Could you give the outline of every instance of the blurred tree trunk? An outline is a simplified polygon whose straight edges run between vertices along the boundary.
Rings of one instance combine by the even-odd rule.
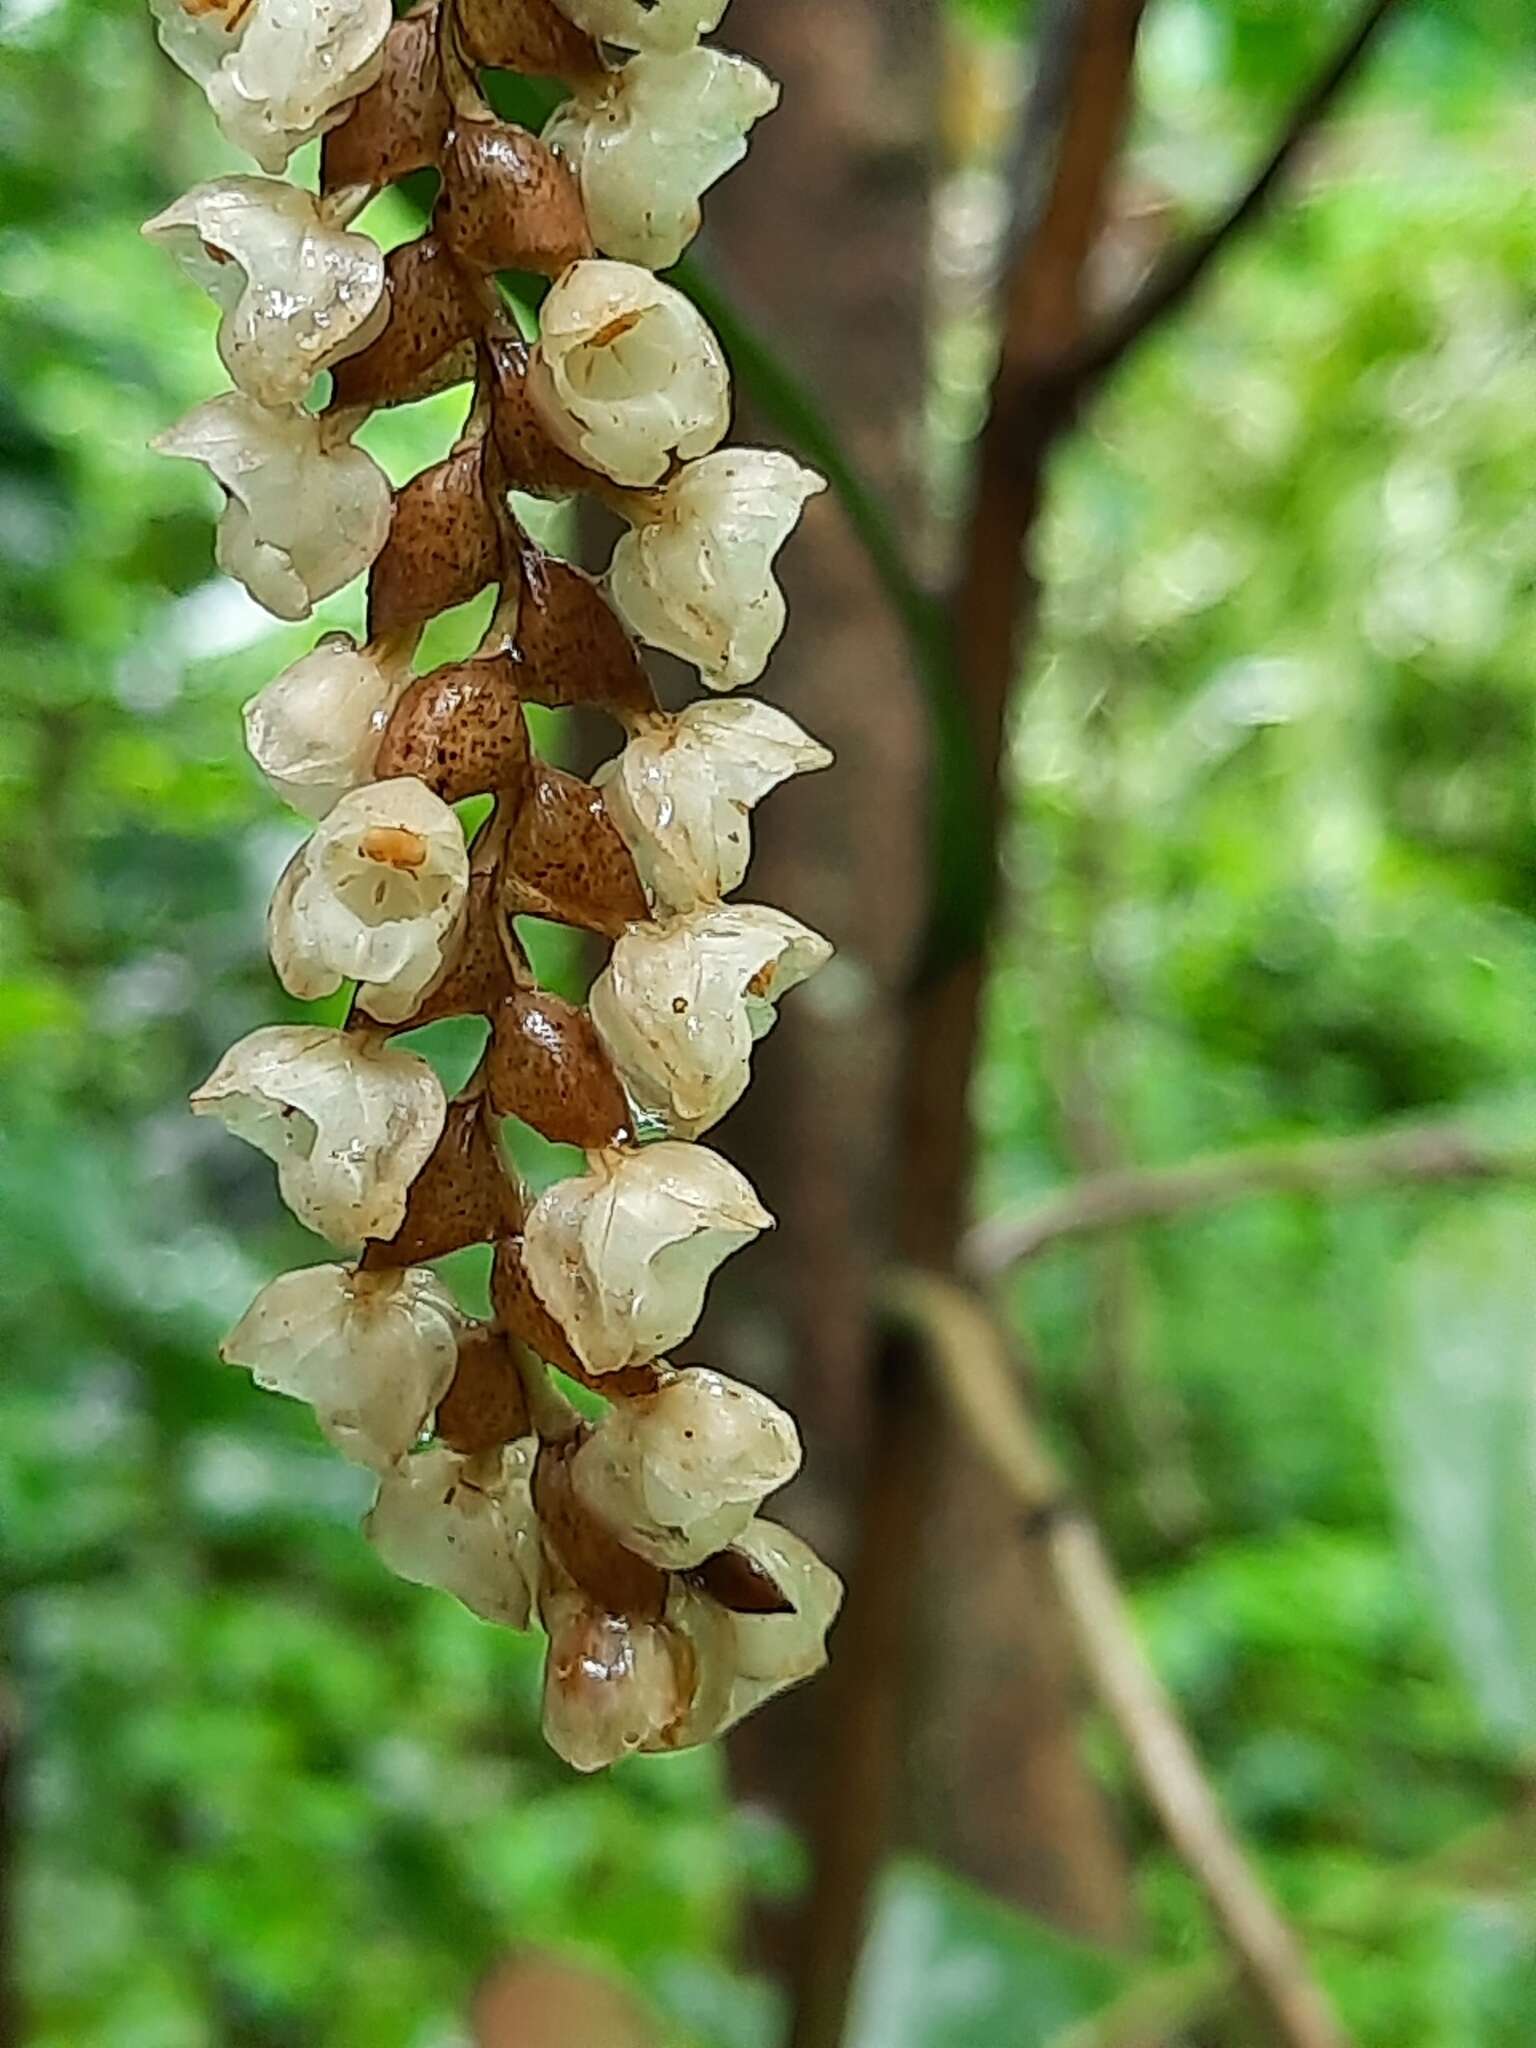
[[[786,789],[759,812],[758,851],[747,894],[788,907],[836,940],[840,959],[803,992],[758,1056],[755,1086],[721,1136],[782,1220],[773,1241],[722,1273],[703,1356],[778,1393],[802,1419],[810,1469],[787,1503],[787,1515],[846,1571],[853,1562],[872,1427],[873,1280],[892,1254],[902,1162],[912,1139],[899,1109],[911,1016],[902,1000],[923,906],[926,727],[903,643],[839,509],[822,498],[784,560],[792,623],[765,690],[838,751],[837,770]],[[937,9],[918,0],[736,0],[730,38],[784,81],[784,104],[755,140],[751,176],[727,181],[709,204],[716,261],[749,318],[797,365],[848,447],[893,504],[915,506],[933,137],[942,68]],[[1040,1572],[1019,1557],[1008,1516],[983,1478],[948,1486],[921,1641],[868,1643],[851,1615],[843,1653],[880,1659],[874,1688],[835,1659],[833,1677],[749,1723],[733,1745],[739,1786],[817,1840],[818,1767],[839,1753],[829,1731],[839,1713],[864,1716],[851,1748],[879,1795],[880,1747],[900,1740],[899,1694],[917,1679],[919,1739],[898,1762],[909,1783],[907,1831],[923,1847],[1065,1926],[1102,1937],[1123,1933],[1127,1920],[1125,1872],[1097,1791],[1078,1758],[1070,1657],[1054,1597]],[[876,1516],[876,1544],[916,1544],[928,1446],[919,1445]],[[965,1206],[964,1188],[931,1191],[946,1241]],[[794,1926],[781,1923],[770,1959],[792,1974],[800,1959]],[[771,427],[743,415],[740,437],[774,439]]]

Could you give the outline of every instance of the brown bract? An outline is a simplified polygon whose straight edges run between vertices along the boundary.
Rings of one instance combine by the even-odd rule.
[[[497,1323],[547,1363],[584,1382],[588,1376],[561,1328],[534,1292],[526,1272],[521,1235],[514,1231],[497,1240],[492,1271],[492,1304]]]
[[[405,1220],[393,1239],[369,1244],[364,1263],[370,1269],[417,1265],[471,1245],[489,1242],[522,1227],[523,1196],[507,1174],[479,1098],[451,1103],[439,1142],[411,1187]]]
[[[485,792],[521,792],[530,757],[528,733],[511,661],[492,658],[445,666],[417,679],[402,695],[386,728],[374,769],[377,779],[414,775],[448,803]]]
[[[554,277],[574,262],[594,253],[576,180],[564,161],[528,130],[500,121],[463,119],[448,139],[441,161],[443,186],[434,217],[434,228],[460,261],[480,271],[521,270]]]
[[[534,986],[518,986],[502,1000],[496,1011],[484,1069],[489,1100],[497,1113],[517,1116],[551,1141],[597,1150],[624,1144],[633,1138],[632,1120],[624,1092],[586,1010]]]
[[[380,187],[437,161],[452,113],[443,88],[437,46],[437,7],[421,8],[395,23],[385,39],[382,71],[376,83],[354,101],[345,121],[326,135],[322,149],[321,190],[328,193],[352,186]]]
[[[718,1553],[682,1576],[731,1612],[762,1615],[792,1613],[795,1604],[784,1593],[772,1575],[743,1550],[734,1547]]]
[[[577,777],[541,762],[533,763],[527,793],[513,823],[508,841],[503,900],[509,913],[537,915],[616,938],[630,923],[646,920],[650,912],[631,855],[608,814],[600,791]]]
[[[494,458],[479,439],[412,479],[397,496],[389,538],[374,564],[369,587],[369,632],[371,637],[420,624],[474,597],[501,574],[502,528],[495,500]]]
[[[560,497],[593,488],[597,477],[554,443],[529,401],[526,385],[529,352],[526,344],[514,337],[499,334],[487,337],[484,354],[491,373],[492,430],[510,488],[534,495]]]
[[[596,705],[625,720],[658,709],[653,685],[636,646],[591,575],[530,545],[519,551],[520,586],[515,645],[509,652],[517,667],[517,687],[524,698],[548,707]]]
[[[440,981],[427,994],[404,1028],[411,1029],[446,1017],[491,1014],[513,984],[496,903],[500,882],[494,866],[473,869],[459,948]]]
[[[669,1574],[626,1549],[579,1501],[570,1480],[569,1459],[580,1438],[559,1444],[547,1442],[540,1447],[531,1486],[544,1544],[567,1575],[601,1610],[634,1621],[660,1621],[666,1606]]]
[[[483,320],[485,305],[473,282],[438,237],[430,233],[391,251],[385,261],[391,311],[382,332],[367,348],[337,364],[333,372],[331,409],[397,404],[425,396],[471,375],[474,357],[471,343]]]
[[[572,84],[601,76],[604,69],[596,43],[576,27],[551,0],[521,0],[517,6],[509,6],[506,0],[459,0],[456,13],[460,42],[467,56],[481,66],[515,71],[527,76],[554,76]]]
[[[451,1449],[466,1456],[492,1449],[530,1433],[532,1426],[526,1390],[507,1338],[485,1325],[475,1323],[460,1338],[455,1376],[438,1408],[434,1427],[437,1438]]]

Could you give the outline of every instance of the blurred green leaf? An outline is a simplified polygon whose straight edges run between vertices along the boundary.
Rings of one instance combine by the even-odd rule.
[[[1124,1964],[1012,1911],[950,1876],[913,1861],[893,1869],[883,1886],[858,1981],[850,2030],[851,2048],[1003,2048],[1042,2048],[1055,2034],[1109,2000],[1126,1984]]]

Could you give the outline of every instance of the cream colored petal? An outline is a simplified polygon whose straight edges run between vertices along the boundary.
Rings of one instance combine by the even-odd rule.
[[[322,819],[342,796],[370,780],[382,735],[396,701],[411,679],[407,668],[387,670],[344,634],[328,635],[313,650],[273,679],[243,708],[247,749],[277,795],[310,818]]]
[[[715,50],[692,48],[674,54],[647,51],[612,74],[600,92],[575,96],[558,108],[544,130],[544,138],[569,161],[577,175],[594,241],[606,255],[655,270],[670,269],[699,230],[702,194],[745,156],[747,130],[778,103],[778,87],[759,68],[743,58]]]
[[[333,989],[346,979],[359,982],[359,1003],[373,1018],[394,1024],[409,1017],[443,967],[459,932],[468,892],[469,863],[462,828],[453,811],[415,778],[397,778],[351,791],[329,811],[283,878],[269,914],[269,944],[275,968],[289,993],[304,997],[329,976]]]
[[[686,1707],[668,1635],[661,1627],[605,1614],[591,1605],[578,1591],[562,1591],[544,1598],[542,1615],[549,1633],[542,1722],[547,1741],[574,1768],[586,1774],[602,1769],[653,1743]]]
[[[741,884],[751,855],[750,809],[784,779],[828,766],[833,756],[784,713],[752,698],[699,701],[632,738],[621,754],[596,774],[608,812],[629,847],[650,900],[656,909],[686,911],[717,900]]]
[[[608,593],[638,638],[695,664],[709,688],[729,691],[759,678],[782,632],[786,605],[772,572],[775,557],[793,529],[808,498],[825,488],[824,480],[781,452],[730,448],[689,463],[654,500],[655,517],[620,537],[608,571]]]
[[[588,1174],[552,1185],[531,1210],[525,1233],[525,1256],[530,1282],[590,1370],[600,1373],[650,1361],[687,1337],[698,1317],[710,1277],[719,1264],[773,1222],[744,1177],[724,1159],[703,1147],[666,1141],[614,1157],[594,1154]]]
[[[414,1053],[319,1026],[285,1025],[261,1028],[235,1044],[190,1100],[194,1113],[214,1116],[276,1163],[282,1197],[301,1222],[343,1248],[354,1248],[368,1238],[391,1238],[404,1219],[409,1190],[440,1136],[447,1111],[444,1090],[430,1066]]]
[[[369,237],[333,225],[322,213],[316,195],[282,180],[232,176],[200,185],[144,226],[145,236],[166,246],[182,266],[224,308],[217,341],[221,358],[237,386],[265,407],[278,407],[303,400],[317,374],[371,341],[387,317],[383,253]]]
[[[364,1533],[387,1567],[402,1579],[447,1592],[485,1621],[518,1629],[528,1627],[539,1570],[538,1528],[529,1490],[535,1445],[530,1438],[508,1445],[492,1458],[466,1459],[438,1446],[414,1454],[382,1479],[376,1500],[364,1524]]]
[[[540,334],[530,359],[528,393],[550,436],[573,457],[625,486],[649,486],[664,475],[675,458],[705,454],[721,440],[730,422],[730,384],[724,357],[710,328],[687,297],[635,265],[607,261],[574,263],[552,288],[540,307]]]
[[[589,34],[623,49],[675,51],[684,50],[715,29],[724,15],[727,0],[556,0],[564,14]]]
[[[616,943],[589,996],[591,1017],[636,1105],[663,1118],[677,1135],[692,1138],[720,1120],[749,1084],[752,1045],[773,1025],[775,1001],[827,962],[832,950],[828,942],[785,913],[756,905],[718,905],[675,917],[664,924],[631,927]]]
[[[571,1462],[572,1483],[581,1501],[633,1551],[665,1569],[686,1569],[725,1548],[746,1528],[764,1499],[791,1479],[800,1466],[800,1442],[792,1419],[764,1395],[713,1371],[687,1368],[654,1392],[613,1403]]]
[[[371,456],[347,442],[334,443],[318,417],[295,408],[272,410],[235,391],[198,406],[152,444],[160,453],[204,463],[228,495],[215,546],[218,563],[279,617],[295,620],[308,616],[315,602],[341,588],[374,560],[388,534],[392,512],[391,486]]]
[[[454,1374],[461,1317],[453,1299],[433,1272],[421,1267],[373,1274],[338,1265],[323,1265],[281,1275],[264,1289],[220,1348],[225,1361],[248,1368],[259,1386],[309,1403],[324,1434],[350,1459],[384,1473],[396,1466],[419,1440]]]

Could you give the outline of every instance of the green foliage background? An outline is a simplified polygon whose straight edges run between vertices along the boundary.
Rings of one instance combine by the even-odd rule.
[[[5,1661],[24,1707],[18,1954],[39,2048],[452,2048],[475,1975],[511,1941],[571,1945],[632,1975],[698,2048],[750,2048],[768,2037],[768,2007],[729,1973],[731,1931],[750,1888],[793,1880],[793,1853],[724,1807],[716,1760],[682,1757],[584,1784],[553,1763],[537,1740],[529,1646],[393,1583],[355,1536],[360,1485],[314,1442],[304,1417],[210,1366],[214,1341],[263,1273],[306,1254],[276,1213],[266,1170],[186,1117],[186,1087],[243,1031],[277,1011],[258,943],[269,879],[294,838],[238,753],[236,707],[311,631],[278,633],[213,571],[204,490],[143,444],[178,409],[217,387],[209,319],[135,229],[178,189],[222,164],[208,122],[155,51],[140,9],[103,0],[9,0],[0,12],[0,1588]],[[1083,1163],[1064,1105],[1090,1094],[1126,1154],[1149,1160],[1466,1104],[1508,1130],[1525,1100],[1536,1038],[1536,215],[1531,203],[1532,32],[1513,3],[1412,9],[1300,197],[1236,256],[1196,315],[1147,351],[1062,465],[1041,556],[1049,584],[1046,647],[1015,737],[1012,860],[1022,883],[992,986],[981,1108],[989,1204],[1047,1190]],[[1080,1454],[1162,1668],[1225,1793],[1368,2048],[1528,2048],[1536,2013],[1536,1887],[1524,1755],[1534,1730],[1529,1210],[1482,1197],[1385,1197],[1347,1207],[1268,1201],[1041,1267],[1023,1300],[1064,1444]],[[1028,2048],[1122,1988],[1123,1967],[1080,1953],[908,1871],[871,1949],[860,2048]],[[1343,11],[1290,0],[1154,0],[1135,171],[1159,211],[1196,218],[1237,176]],[[1138,1850],[1149,1946],[1140,1968],[1211,2004],[1209,1935],[1105,1741]],[[932,409],[936,475],[952,490],[984,350],[960,325],[940,337]],[[397,476],[438,452],[443,410],[375,422],[374,446]],[[1240,2017],[1194,2019],[1187,2039],[1240,2045]]]

